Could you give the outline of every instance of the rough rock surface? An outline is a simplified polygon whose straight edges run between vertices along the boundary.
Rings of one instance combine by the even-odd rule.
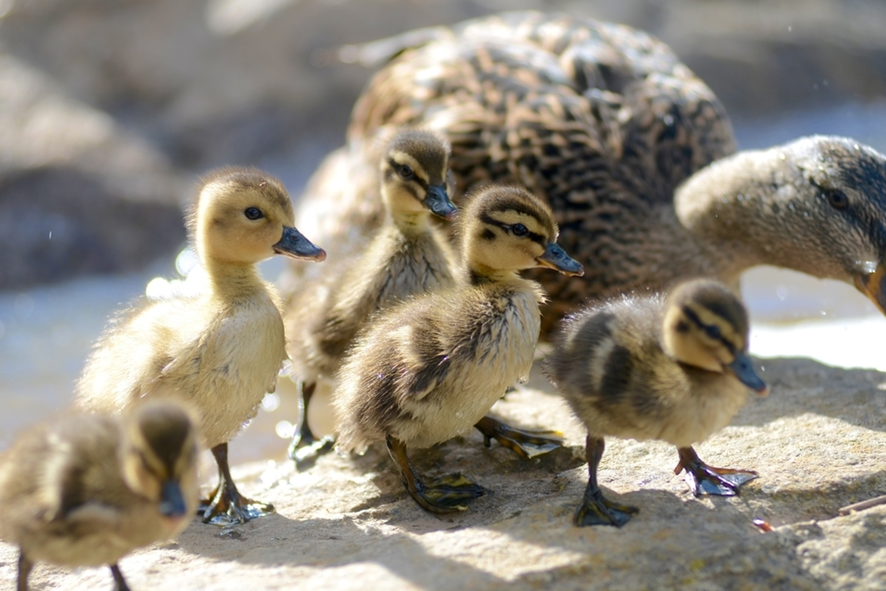
[[[835,369],[804,359],[759,360],[772,391],[769,397],[750,401],[729,427],[696,448],[710,464],[758,470],[762,477],[746,486],[741,498],[693,497],[672,470],[677,452],[661,443],[609,440],[599,476],[606,493],[642,510],[626,527],[574,528],[570,520],[586,484],[582,430],[540,375],[498,404],[497,413],[514,423],[540,427],[558,426],[568,435],[568,447],[541,458],[524,462],[496,444],[485,450],[477,433],[413,455],[420,469],[430,474],[463,471],[495,492],[474,502],[466,513],[440,518],[425,513],[405,494],[387,456],[379,449],[351,459],[328,454],[308,471],[297,473],[287,461],[252,464],[235,470],[246,493],[275,503],[278,514],[225,530],[194,522],[178,541],[140,551],[120,562],[133,589],[323,589],[528,590],[540,589],[837,590],[886,588],[886,506],[838,517],[839,507],[886,493],[886,373]],[[32,589],[101,589],[112,585],[108,569],[84,569],[76,574],[41,565],[32,575]],[[0,590],[13,589],[16,556],[12,547],[0,544]],[[766,534],[752,524],[755,519],[767,520],[774,529]]]

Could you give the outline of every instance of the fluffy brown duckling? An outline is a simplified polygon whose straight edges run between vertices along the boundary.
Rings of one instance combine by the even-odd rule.
[[[453,219],[458,212],[448,197],[447,187],[449,146],[439,135],[421,130],[405,130],[398,133],[388,142],[380,159],[379,172],[382,198],[389,218],[358,257],[347,260],[345,266],[331,267],[322,281],[306,283],[288,304],[286,314],[287,350],[292,361],[292,374],[299,386],[301,414],[297,430],[289,449],[289,456],[298,463],[306,463],[324,449],[331,449],[331,438],[316,439],[308,423],[308,407],[318,381],[326,382],[331,392],[334,388],[334,376],[346,351],[372,314],[410,296],[454,284],[452,273],[457,260],[446,237],[429,219],[431,214],[444,219]]]
[[[335,398],[340,449],[361,451],[375,441],[385,441],[410,495],[426,510],[440,513],[464,509],[464,504],[486,493],[485,489],[456,474],[427,485],[407,458],[407,447],[428,447],[461,434],[491,418],[484,416],[510,385],[529,372],[534,356],[540,323],[539,304],[545,299],[539,284],[519,277],[519,272],[530,267],[550,267],[567,274],[581,274],[581,267],[555,243],[558,230],[548,207],[523,189],[493,185],[477,193],[460,215],[463,265],[454,287],[425,294],[388,309],[367,326],[342,366]]]
[[[755,472],[707,466],[691,447],[726,426],[745,402],[749,389],[766,396],[767,387],[755,372],[748,354],[748,319],[744,307],[729,289],[713,280],[695,280],[680,285],[665,299],[659,296],[619,298],[588,308],[566,320],[562,334],[543,364],[546,372],[588,430],[586,450],[590,477],[582,504],[574,517],[576,525],[624,525],[639,509],[614,503],[604,497],[597,483],[597,468],[604,450],[604,436],[665,441],[678,447],[679,463],[674,473],[684,470],[694,494],[735,495],[741,485],[757,476]]]
[[[424,29],[365,46],[364,53],[390,58],[370,82],[355,107],[348,135],[348,151],[334,153],[336,177],[321,168],[299,207],[305,214],[316,212],[329,219],[312,219],[324,240],[351,240],[351,229],[378,218],[380,199],[370,204],[371,189],[348,201],[340,179],[352,179],[361,166],[358,148],[383,125],[422,126],[443,131],[453,146],[450,162],[459,194],[482,182],[519,183],[549,202],[561,230],[560,244],[586,267],[582,280],[551,274],[526,275],[541,282],[552,300],[543,311],[543,334],[554,328],[558,319],[590,299],[635,291],[656,293],[692,277],[708,276],[735,287],[743,270],[759,265],[773,265],[854,284],[882,310],[886,310],[886,235],[881,226],[886,214],[886,156],[847,137],[808,137],[768,149],[737,153],[730,124],[720,100],[664,44],[641,31],[614,24],[554,14],[519,12],[484,17],[446,27]],[[314,205],[323,200],[337,204],[321,212]]]
[[[155,401],[139,405],[122,418],[102,414],[74,415],[50,424],[38,426],[22,434],[0,460],[0,537],[20,547],[17,591],[27,591],[29,574],[37,561],[69,567],[110,565],[117,591],[129,591],[117,563],[120,558],[134,549],[176,537],[190,522],[197,506],[198,488],[196,469],[198,435],[187,412],[174,401]]]
[[[145,398],[168,395],[189,402],[198,414],[200,431],[206,446],[211,449],[219,468],[219,485],[203,507],[203,522],[221,523],[240,522],[274,511],[271,505],[251,500],[240,495],[230,475],[227,454],[229,442],[255,414],[264,394],[274,391],[279,370],[286,356],[283,324],[275,289],[260,278],[255,264],[277,253],[308,260],[323,260],[326,253],[306,239],[294,226],[291,202],[281,182],[258,170],[243,168],[224,168],[209,174],[203,181],[188,224],[195,248],[206,271],[207,283],[199,294],[139,303],[124,313],[98,341],[78,384],[77,403],[84,409],[121,413]]]

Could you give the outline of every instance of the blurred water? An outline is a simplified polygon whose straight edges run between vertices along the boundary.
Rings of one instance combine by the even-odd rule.
[[[73,385],[94,342],[101,332],[109,315],[127,302],[145,293],[145,286],[154,276],[175,277],[175,268],[172,260],[160,263],[146,272],[127,276],[90,278],[22,292],[0,292],[0,397],[5,409],[0,415],[0,450],[7,445],[14,432],[70,405]],[[752,318],[751,351],[758,356],[808,356],[832,365],[886,369],[886,360],[877,344],[886,332],[886,320],[855,288],[835,281],[823,281],[786,271],[762,267],[748,272],[743,281],[743,293]],[[736,133],[743,148],[766,147],[814,132],[848,135],[886,152],[886,103],[875,105],[851,105],[824,112],[796,113],[764,121],[735,121]],[[296,422],[296,404],[293,387],[289,379],[281,379],[276,396],[270,397],[249,428],[231,444],[232,463],[265,458],[283,458],[287,443],[277,432],[287,435],[288,422]],[[285,178],[294,195],[311,171],[307,170],[294,179],[292,169],[285,170],[285,158],[270,163],[269,171]],[[281,260],[263,264],[262,273],[268,279],[279,274]]]

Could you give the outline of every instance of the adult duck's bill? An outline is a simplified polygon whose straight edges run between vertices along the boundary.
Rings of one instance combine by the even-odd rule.
[[[752,389],[760,396],[766,396],[768,393],[768,387],[764,381],[759,377],[754,369],[750,358],[745,352],[738,352],[733,362],[726,367],[745,385]]]
[[[448,194],[444,185],[431,185],[428,188],[424,204],[430,212],[438,216],[447,220],[455,218],[458,212],[457,208],[450,200]]]
[[[313,244],[294,227],[288,227],[284,226],[282,238],[272,247],[274,252],[297,259],[313,260],[319,262],[326,259],[326,252],[321,248]]]
[[[555,243],[549,243],[542,255],[535,260],[540,266],[554,269],[566,275],[573,276],[583,276],[584,272],[582,265],[567,255],[560,246]]]
[[[857,275],[855,281],[856,287],[870,299],[882,313],[886,314],[886,262],[881,262],[873,273],[862,275]]]

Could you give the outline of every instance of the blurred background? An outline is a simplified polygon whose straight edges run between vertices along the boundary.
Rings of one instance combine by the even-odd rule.
[[[446,24],[506,9],[538,9],[625,23],[651,32],[670,45],[682,60],[713,88],[731,115],[740,148],[766,147],[812,133],[846,135],[886,152],[886,2],[871,0],[207,0],[0,0],[0,406],[0,450],[16,430],[68,406],[74,382],[110,312],[142,293],[152,277],[177,277],[175,260],[186,239],[180,215],[199,173],[223,164],[253,164],[281,177],[295,199],[324,154],[342,144],[351,106],[372,72],[357,65],[334,62],[331,50],[424,26]],[[886,322],[851,286],[760,268],[745,276],[743,288],[754,321],[750,347],[757,356],[810,356],[837,366],[886,368],[880,345]],[[295,404],[286,379],[276,395],[266,399],[265,410],[231,450],[232,462],[284,456],[286,443],[280,439],[295,420]],[[266,278],[279,274],[279,263],[264,266]]]

